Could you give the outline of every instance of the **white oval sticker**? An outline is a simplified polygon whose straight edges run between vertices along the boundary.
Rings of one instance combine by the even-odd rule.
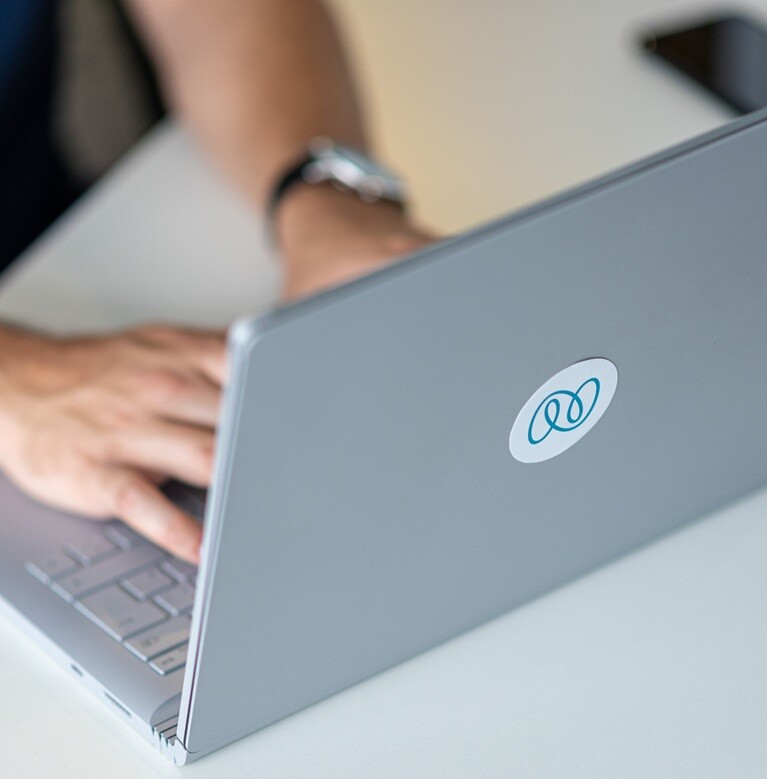
[[[512,427],[509,439],[509,451],[519,461],[525,463],[541,462],[557,456],[575,444],[592,429],[611,403],[617,386],[618,374],[614,364],[605,358],[592,358],[574,363],[553,376],[532,395],[520,411]]]

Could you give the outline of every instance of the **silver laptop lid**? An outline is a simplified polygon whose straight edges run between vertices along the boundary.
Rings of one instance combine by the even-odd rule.
[[[767,482],[767,439],[762,421],[767,362],[764,340],[767,305],[767,174],[767,125],[764,112],[577,191],[440,246],[357,283],[234,328],[232,389],[226,399],[214,492],[210,499],[204,558],[178,736],[190,752],[206,751],[278,719],[554,587]],[[543,463],[520,463],[510,452],[510,428],[533,395],[561,370],[586,358],[605,358],[617,368],[617,390],[602,417],[575,445]],[[563,374],[558,406],[538,403],[552,436],[577,425],[594,397]],[[526,429],[533,440],[546,433],[530,421]],[[564,403],[577,395],[584,409]]]

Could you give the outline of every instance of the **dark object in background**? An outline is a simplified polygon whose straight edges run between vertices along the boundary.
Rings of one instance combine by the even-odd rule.
[[[745,114],[767,106],[767,28],[754,19],[739,15],[714,18],[683,27],[646,36],[640,41],[645,49],[669,63],[715,95],[737,113]]]
[[[79,196],[117,161],[165,112],[149,60],[119,0],[0,0],[0,271],[7,266]]]

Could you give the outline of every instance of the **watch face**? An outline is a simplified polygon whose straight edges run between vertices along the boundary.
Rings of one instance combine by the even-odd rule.
[[[389,169],[373,160],[365,154],[355,149],[323,140],[312,144],[311,150],[315,157],[315,161],[311,166],[310,176],[315,180],[329,180],[355,192],[362,198],[371,202],[384,198],[399,202],[404,202],[404,186],[397,176]]]
[[[385,179],[397,179],[396,175],[386,167],[366,156],[360,152],[348,147],[342,146],[335,146],[336,153],[350,162],[368,175],[373,175]]]

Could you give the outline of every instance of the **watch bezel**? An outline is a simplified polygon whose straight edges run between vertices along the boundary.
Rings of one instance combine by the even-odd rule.
[[[367,202],[374,202],[384,199],[404,204],[405,198],[405,187],[400,178],[391,170],[355,148],[336,143],[326,138],[316,138],[309,145],[311,160],[302,168],[302,176],[307,183],[329,182],[345,190],[351,191]]]

